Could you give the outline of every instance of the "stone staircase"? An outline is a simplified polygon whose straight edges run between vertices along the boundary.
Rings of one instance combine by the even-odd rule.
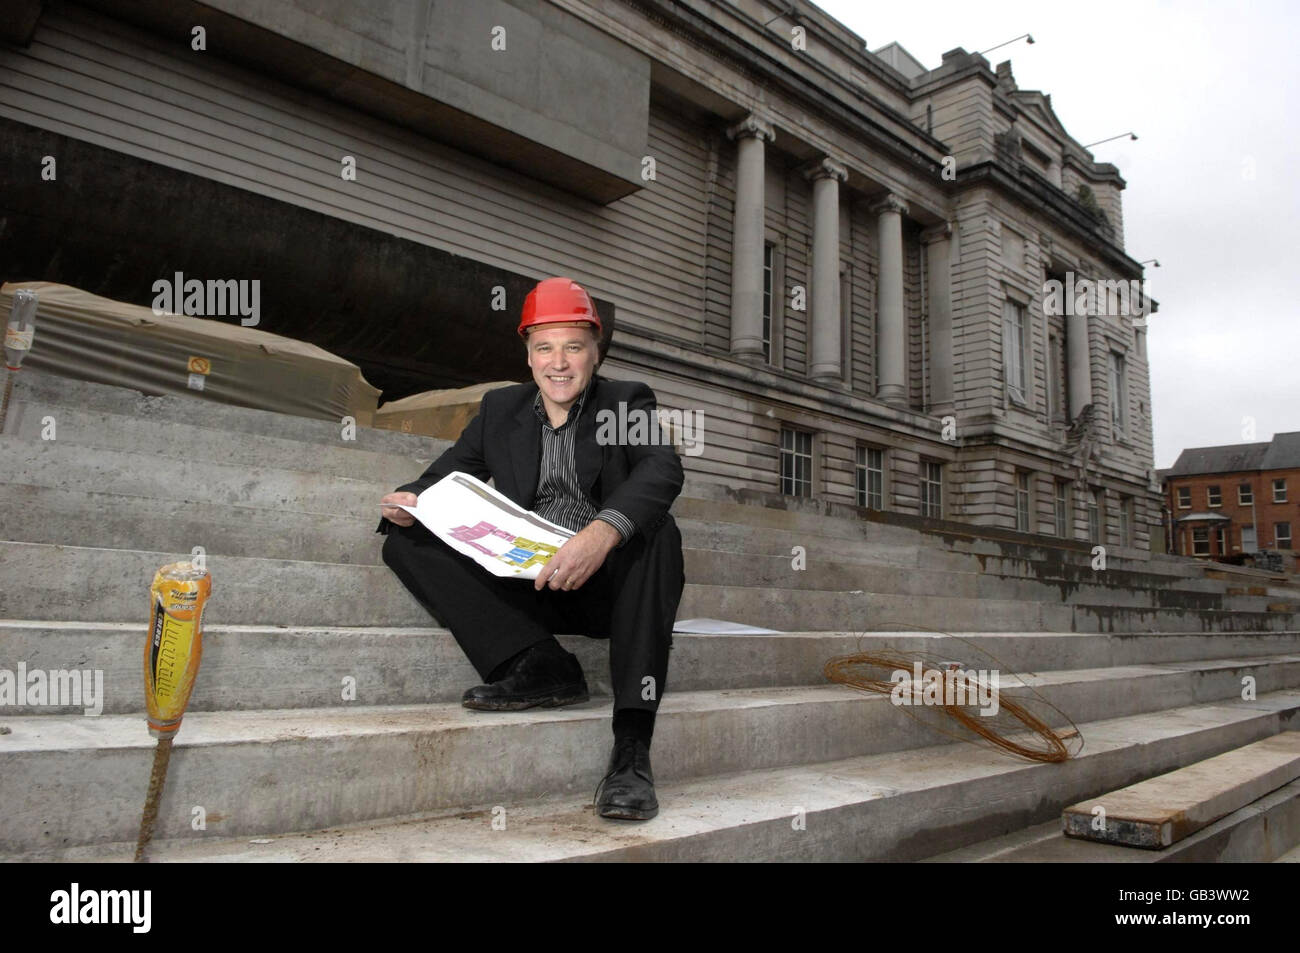
[[[643,825],[600,820],[589,806],[612,742],[606,644],[564,635],[588,672],[592,702],[559,710],[489,715],[459,708],[460,692],[478,680],[448,632],[435,626],[379,558],[383,537],[374,534],[379,496],[420,473],[446,442],[361,427],[345,442],[337,424],[81,382],[26,370],[18,375],[0,450],[0,668],[102,670],[104,713],[90,718],[77,708],[0,706],[0,859],[129,860],[155,745],[144,726],[141,660],[153,571],[202,547],[213,578],[200,676],[174,752],[152,855],[157,860],[851,860],[990,859],[1038,842],[1064,806],[1294,727],[1300,699],[1300,594],[1282,577],[1243,569],[1214,580],[1189,560],[1117,550],[1095,571],[1086,545],[752,493],[692,482],[673,508],[684,535],[688,584],[678,616],[723,618],[783,630],[777,635],[677,635],[652,753],[662,814]],[[1004,698],[1035,692],[1072,718],[1087,742],[1078,758],[1061,765],[1027,763],[938,734],[880,698],[828,683],[821,672],[828,657],[885,646],[1001,669]],[[1300,839],[1275,836],[1242,858],[1240,841],[1224,859],[1274,859]],[[1255,678],[1255,699],[1241,699],[1244,676]],[[355,680],[356,700],[344,700],[344,679]]]

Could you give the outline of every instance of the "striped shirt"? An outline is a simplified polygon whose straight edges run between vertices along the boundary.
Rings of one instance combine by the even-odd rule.
[[[533,405],[542,427],[542,448],[538,486],[533,511],[542,517],[576,532],[588,525],[594,518],[611,524],[621,536],[619,547],[624,546],[635,532],[635,526],[627,516],[609,507],[598,512],[580,488],[575,459],[575,441],[576,423],[595,377],[571,408],[565,422],[557,428],[552,427],[544,407],[540,389]]]

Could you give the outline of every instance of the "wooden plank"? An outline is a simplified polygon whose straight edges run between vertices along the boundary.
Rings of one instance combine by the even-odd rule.
[[[1114,844],[1152,849],[1164,848],[1300,777],[1300,732],[1288,731],[1212,758],[1066,808],[1062,816],[1065,835]]]

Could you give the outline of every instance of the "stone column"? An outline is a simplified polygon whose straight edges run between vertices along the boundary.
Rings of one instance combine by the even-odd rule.
[[[901,216],[907,212],[907,206],[892,192],[874,207],[878,215],[879,240],[878,323],[877,328],[878,398],[885,401],[906,402],[906,343],[903,288],[903,258]]]
[[[930,413],[940,417],[954,412],[954,372],[953,327],[950,258],[952,229],[951,223],[945,222],[925,230],[921,237],[926,246],[929,347],[930,387]]]
[[[839,279],[840,265],[840,232],[839,183],[847,179],[847,171],[843,166],[826,157],[803,172],[813,183],[813,224],[811,316],[810,377],[826,379],[843,379],[843,353]]]
[[[1067,317],[1068,390],[1069,414],[1071,420],[1077,418],[1085,406],[1093,402],[1090,369],[1089,320],[1088,315],[1076,313],[1071,306],[1071,312]]]
[[[731,310],[731,351],[735,355],[762,359],[762,312],[765,203],[764,142],[774,140],[774,128],[752,114],[727,130],[727,135],[737,141],[737,165],[733,228]],[[782,300],[779,289],[773,288],[773,301]]]

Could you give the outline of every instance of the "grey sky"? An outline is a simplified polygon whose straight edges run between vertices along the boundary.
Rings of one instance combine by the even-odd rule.
[[[1137,260],[1158,258],[1162,268],[1147,268],[1148,289],[1161,308],[1148,322],[1156,467],[1170,467],[1182,448],[1269,440],[1274,432],[1300,430],[1300,310],[1296,305],[1300,223],[1300,187],[1297,183],[1300,119],[1294,44],[1300,33],[1300,3],[1217,3],[1099,0],[1083,7],[1011,0],[980,4],[961,0],[933,0],[924,6],[824,0],[817,5],[864,38],[870,50],[896,40],[930,69],[947,49],[983,50],[1028,31],[1036,44],[1021,41],[986,54],[992,64],[1009,58],[1019,87],[1047,92],[1062,123],[1081,144],[1133,130],[1140,140],[1121,139],[1092,149],[1097,160],[1115,163],[1128,185],[1123,195],[1126,249]],[[1255,437],[1242,433],[1246,416],[1254,419]]]

